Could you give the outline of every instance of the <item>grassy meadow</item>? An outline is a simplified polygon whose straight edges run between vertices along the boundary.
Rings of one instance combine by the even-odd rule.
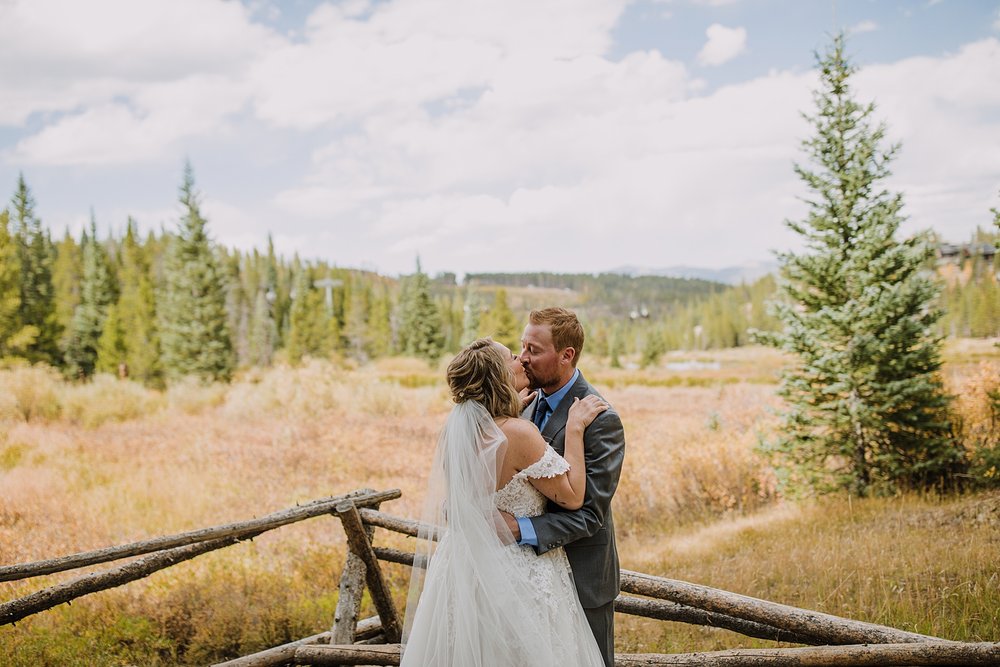
[[[0,370],[0,565],[25,562],[249,518],[362,487],[402,489],[403,497],[382,507],[392,514],[415,517],[439,429],[450,406],[440,368],[412,360],[392,359],[361,367],[327,361],[248,372],[227,387],[180,385],[161,393],[103,376],[86,385],[71,385],[39,369]],[[656,370],[612,369],[584,357],[581,368],[621,413],[627,436],[626,464],[614,505],[623,567],[956,640],[1000,641],[1000,494],[994,491],[943,498],[916,495],[861,500],[844,496],[791,501],[783,497],[778,477],[754,448],[777,428],[775,387],[784,359],[772,350],[745,348],[694,354],[668,353]],[[150,665],[203,664],[248,653],[330,628],[346,543],[337,519],[323,516],[288,526],[110,591],[98,593],[0,628],[0,665]],[[619,651],[670,652],[774,645],[721,630],[618,616]],[[947,347],[945,377],[969,428],[983,428],[984,414],[975,399],[985,383],[1000,376],[1000,350],[987,341],[956,341]],[[68,573],[0,585],[0,599],[9,600],[78,575]],[[409,569],[387,563],[386,570],[402,601]],[[379,532],[376,543],[406,548],[408,539]]]

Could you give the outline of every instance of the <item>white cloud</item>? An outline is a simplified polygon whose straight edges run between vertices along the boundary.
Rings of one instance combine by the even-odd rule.
[[[803,215],[802,188],[791,168],[810,129],[798,112],[812,110],[813,72],[776,72],[708,93],[685,65],[652,50],[607,57],[624,0],[522,4],[425,0],[320,5],[293,41],[251,22],[274,5],[242,9],[237,3],[183,2],[154,5],[162,30],[144,42],[120,25],[106,29],[93,17],[80,16],[84,34],[49,26],[28,9],[0,1],[0,40],[14,45],[14,62],[31,61],[32,77],[0,67],[0,123],[31,126],[4,156],[11,165],[86,167],[88,174],[127,172],[132,164],[164,174],[156,160],[179,166],[182,155],[211,143],[213,186],[231,171],[230,189],[221,197],[207,197],[203,207],[216,239],[230,246],[261,247],[270,230],[280,252],[393,272],[410,272],[418,252],[427,270],[602,270],[626,264],[656,266],[684,263],[719,266],[766,258],[770,248],[788,248],[797,242],[781,221]],[[933,226],[950,238],[962,239],[970,220],[985,219],[1000,180],[1000,86],[985,85],[1000,71],[1000,42],[990,38],[938,58],[917,58],[861,69],[856,78],[861,100],[875,99],[893,138],[904,142],[891,185],[904,191],[911,227]],[[746,30],[712,25],[702,57],[703,64],[724,63],[746,49]],[[205,22],[192,44],[173,5],[187,12],[202,11]],[[141,224],[173,223],[153,205],[135,207]],[[254,172],[254,180],[241,187],[243,160],[274,161]],[[79,225],[79,214],[45,214],[46,222]],[[126,212],[105,204],[106,220],[122,221]],[[218,167],[235,144],[241,155]],[[98,13],[130,6],[98,3]],[[129,187],[116,181],[109,197]]]
[[[850,34],[858,34],[876,31],[880,28],[875,21],[869,20],[864,20],[849,28],[847,32]]]
[[[729,28],[719,24],[713,24],[705,31],[708,40],[698,54],[697,58],[699,63],[706,66],[717,66],[729,61],[744,52],[746,48],[747,32],[744,27]]]

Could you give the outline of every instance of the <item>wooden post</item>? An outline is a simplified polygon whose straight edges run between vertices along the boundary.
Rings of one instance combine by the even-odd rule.
[[[362,506],[399,498],[402,493],[397,489],[380,492],[362,490],[315,501],[293,508],[270,514],[260,518],[172,535],[48,560],[4,566],[0,566],[0,581],[11,581],[60,572],[124,558],[227,537],[245,539],[275,528],[306,519],[331,513],[339,503],[350,500]]]
[[[333,623],[329,644],[350,644],[354,643],[358,616],[360,611],[366,575],[366,567],[363,560],[352,550],[348,550],[344,567],[339,584],[338,600]],[[368,544],[372,543],[374,536],[374,528],[368,524],[364,528]]]
[[[925,642],[921,643],[854,645],[777,649],[740,649],[712,652],[681,654],[618,654],[615,660],[616,667],[708,667],[720,665],[727,667],[826,667],[837,665],[856,667],[923,666],[994,666],[1000,664],[1000,643]]]
[[[805,637],[811,637],[816,643],[837,645],[870,643],[877,644],[925,642],[941,642],[946,640],[879,625],[839,617],[815,611],[802,609],[695,584],[621,570],[621,588],[624,592],[669,600],[688,606],[783,629]]]
[[[365,565],[367,585],[380,618],[387,641],[393,643],[400,642],[402,629],[387,585],[375,554],[368,540],[362,520],[357,508],[352,501],[346,501],[335,507],[344,527],[350,549],[359,556]]]

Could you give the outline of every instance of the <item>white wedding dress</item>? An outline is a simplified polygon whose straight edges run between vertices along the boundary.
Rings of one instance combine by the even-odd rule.
[[[569,562],[562,548],[537,555],[532,547],[515,545],[497,509],[528,518],[544,513],[547,499],[531,485],[529,479],[551,477],[567,472],[570,465],[549,446],[538,461],[515,475],[500,491],[494,491],[506,443],[503,434],[479,403],[467,402],[455,407],[439,442],[426,511],[436,515],[437,547],[417,556],[430,559],[424,578],[422,568],[415,567],[407,613],[402,666],[507,667],[603,667],[604,663],[577,596]],[[446,495],[439,500],[434,490],[436,477],[445,484]]]

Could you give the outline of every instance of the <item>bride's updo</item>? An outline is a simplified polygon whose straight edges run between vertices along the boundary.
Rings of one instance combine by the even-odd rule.
[[[459,403],[472,400],[481,403],[494,418],[504,416],[517,418],[521,409],[520,397],[514,387],[514,377],[509,365],[509,360],[491,338],[480,338],[461,350],[447,367],[447,380],[454,402]]]

